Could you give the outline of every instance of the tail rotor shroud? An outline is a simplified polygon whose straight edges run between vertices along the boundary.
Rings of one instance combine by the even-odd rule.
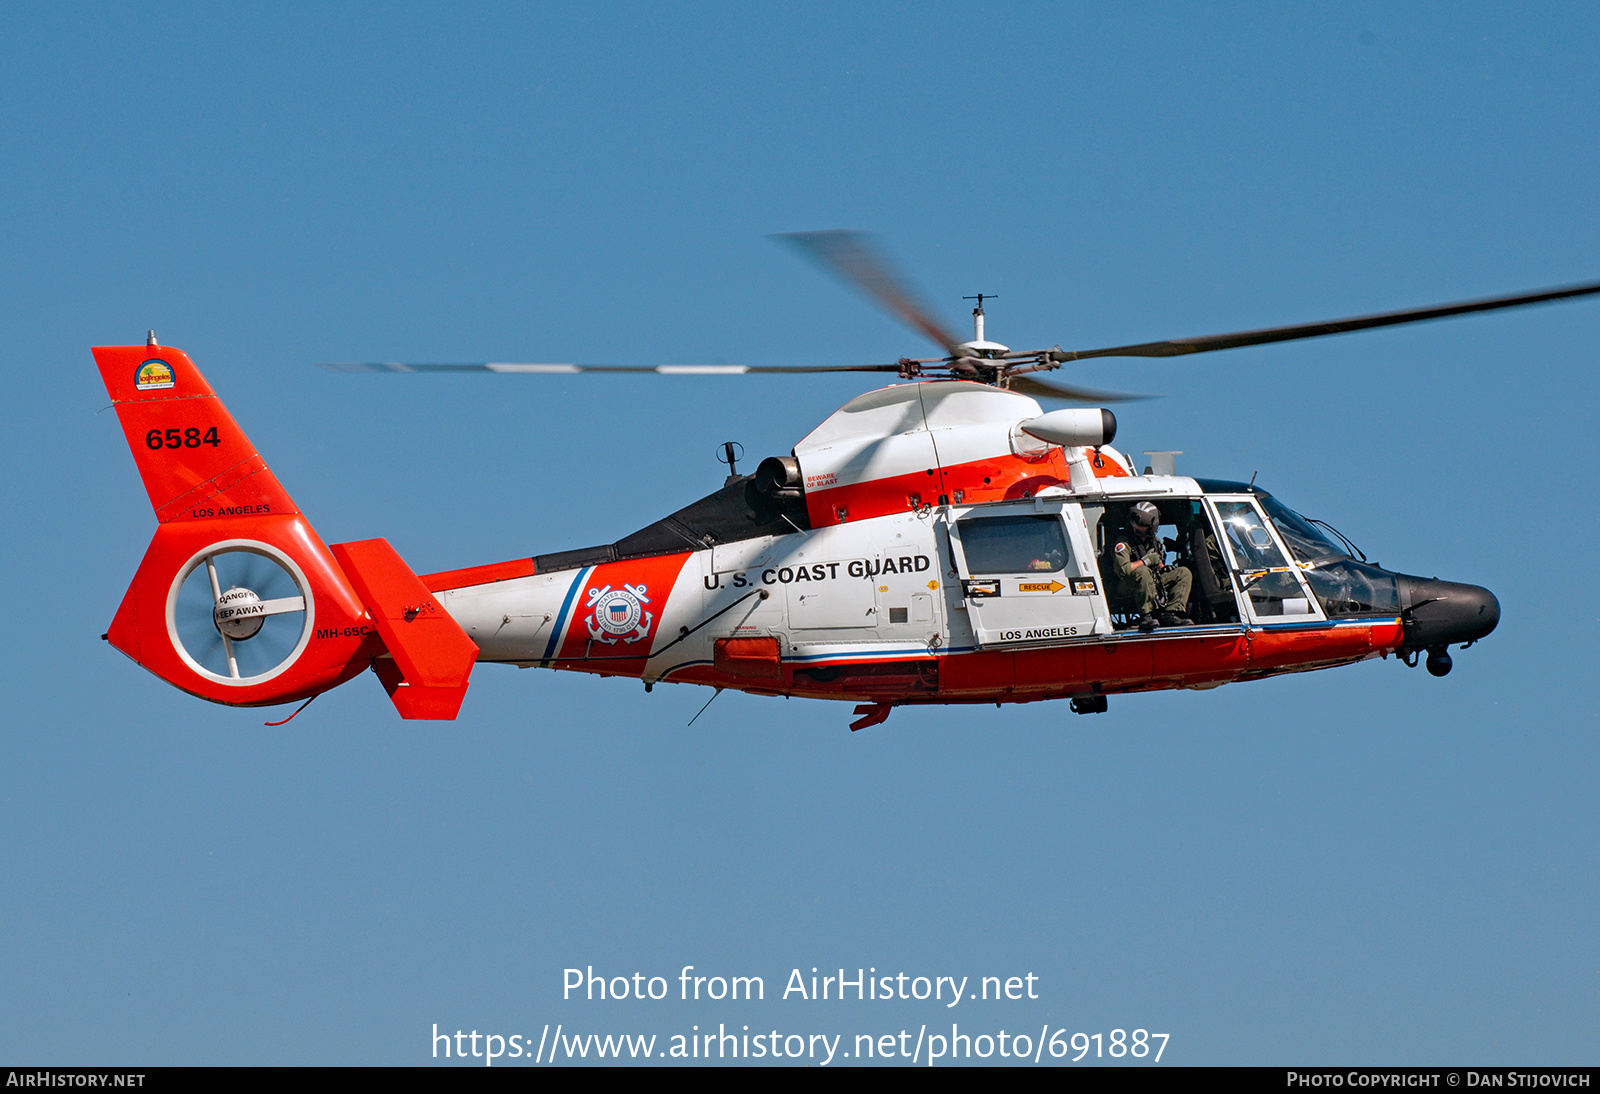
[[[268,544],[242,539],[211,544],[178,571],[174,579],[170,620],[173,642],[195,669],[226,683],[243,684],[263,682],[294,660],[311,640],[315,625],[314,596],[310,584],[293,560]]]

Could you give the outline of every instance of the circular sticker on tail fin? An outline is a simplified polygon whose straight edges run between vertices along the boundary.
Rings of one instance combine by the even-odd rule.
[[[173,388],[175,382],[174,372],[168,363],[159,359],[148,359],[140,365],[136,373],[136,390],[147,390]]]

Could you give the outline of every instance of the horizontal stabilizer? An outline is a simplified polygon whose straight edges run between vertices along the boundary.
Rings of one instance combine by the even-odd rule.
[[[378,660],[373,666],[403,719],[454,720],[464,697],[478,648],[384,538],[330,545],[330,549],[366,607],[393,661]]]

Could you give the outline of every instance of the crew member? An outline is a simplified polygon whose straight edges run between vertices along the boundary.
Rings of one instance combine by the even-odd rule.
[[[1165,625],[1187,625],[1191,622],[1182,613],[1187,604],[1193,580],[1190,570],[1182,565],[1167,566],[1165,548],[1157,533],[1161,518],[1158,508],[1150,501],[1140,501],[1131,508],[1126,529],[1117,536],[1112,552],[1112,568],[1119,596],[1138,606],[1140,630],[1151,631],[1159,622]]]

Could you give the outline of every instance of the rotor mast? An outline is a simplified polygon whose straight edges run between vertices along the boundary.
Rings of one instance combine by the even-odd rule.
[[[976,301],[972,314],[974,329],[974,337],[972,341],[961,344],[958,348],[975,356],[988,357],[995,357],[1009,352],[1009,347],[993,342],[987,341],[985,335],[985,314],[982,303],[986,299],[998,299],[998,295],[981,293],[974,296],[964,296],[963,299]]]

